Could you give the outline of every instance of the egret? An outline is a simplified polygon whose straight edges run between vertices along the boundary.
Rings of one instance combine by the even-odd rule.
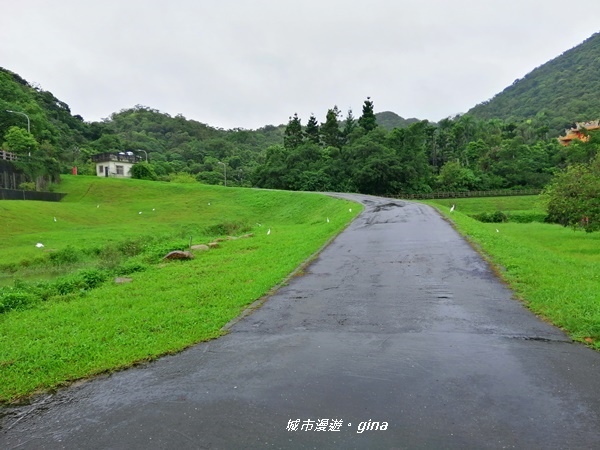
[[[208,202],[208,206],[212,205],[210,204],[212,203]]]
[[[450,209],[450,212],[453,212],[455,208],[455,207],[454,203]]]
[[[152,211],[155,211],[155,208],[153,208]]]
[[[349,208],[349,212],[352,212],[352,208]]]
[[[327,223],[330,223],[330,220],[327,216]]]
[[[57,222],[57,220],[55,216],[54,218],[54,222]]]
[[[270,227],[267,232],[267,235],[270,235],[271,231]]]
[[[42,248],[45,246],[41,243],[37,243],[36,246],[38,248]]]
[[[496,232],[499,232],[498,228],[497,230],[496,228]]]
[[[141,212],[137,213],[141,215],[142,213],[142,211],[139,211]]]

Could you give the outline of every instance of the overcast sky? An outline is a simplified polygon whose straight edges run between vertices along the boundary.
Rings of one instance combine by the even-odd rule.
[[[375,102],[375,112],[392,111],[402,116],[436,121],[463,112],[498,93],[515,80],[600,31],[600,10],[595,3],[570,3],[559,0],[313,0],[296,1],[272,0],[0,0],[0,65],[47,90],[69,105],[73,114],[81,114],[86,121],[100,120],[115,112],[139,104],[222,128],[253,128],[284,123],[297,111],[304,125],[312,112],[322,122],[328,109],[336,105],[345,113],[351,107],[358,118],[367,95]]]

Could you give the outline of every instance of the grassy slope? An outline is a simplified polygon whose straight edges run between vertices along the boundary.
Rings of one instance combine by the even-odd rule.
[[[600,233],[588,234],[556,225],[537,223],[520,224],[514,223],[484,224],[468,217],[466,213],[492,212],[497,209],[499,202],[505,202],[504,209],[512,211],[539,208],[539,201],[534,198],[522,197],[497,198],[426,202],[434,206],[455,223],[458,230],[479,246],[495,265],[499,266],[503,277],[517,294],[532,311],[548,319],[569,333],[574,339],[587,342],[600,351]],[[449,203],[456,204],[455,213],[449,213]]]
[[[353,205],[353,214],[348,211],[348,202],[314,194],[236,189],[196,185],[177,185],[139,181],[80,177],[67,177],[60,189],[70,193],[61,203],[4,201],[0,203],[0,226],[6,238],[0,242],[0,263],[31,258],[49,249],[60,249],[68,245],[87,247],[136,236],[156,234],[194,236],[194,243],[206,243],[212,239],[205,227],[226,222],[245,222],[252,226],[256,237],[223,242],[221,248],[200,254],[193,261],[159,264],[144,272],[131,275],[133,283],[118,285],[109,282],[87,293],[48,301],[32,309],[11,311],[0,316],[0,401],[9,401],[38,390],[58,386],[70,381],[159,356],[220,335],[224,324],[237,316],[243,309],[278,283],[331,237],[343,229],[361,209]],[[34,247],[38,241],[47,245],[43,251]]]
[[[467,198],[451,199],[445,199],[435,200],[427,203],[445,206],[449,208],[454,204],[456,207],[456,211],[469,215],[478,214],[486,212],[502,211],[506,213],[543,213],[545,212],[542,200],[539,196],[506,196],[502,197]]]

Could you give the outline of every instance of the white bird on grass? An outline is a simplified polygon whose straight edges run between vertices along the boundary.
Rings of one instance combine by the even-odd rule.
[[[327,216],[327,223],[330,223],[330,220]]]
[[[153,208],[152,211],[155,211],[155,208]]]
[[[38,248],[42,248],[45,246],[41,243],[37,243],[36,246]]]
[[[267,232],[267,235],[270,235],[271,231],[270,227]]]
[[[496,232],[499,232],[499,229],[496,229]]]
[[[54,218],[54,222],[57,222],[57,220],[55,216]]]
[[[142,214],[142,211],[141,211],[137,214]]]
[[[454,203],[450,209],[450,212],[453,212],[455,208],[455,207]]]
[[[100,205],[98,203],[97,207],[98,209]]]
[[[349,208],[349,212],[352,212],[352,208]]]

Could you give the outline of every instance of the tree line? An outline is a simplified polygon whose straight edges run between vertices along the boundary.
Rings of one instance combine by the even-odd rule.
[[[555,171],[570,164],[589,162],[598,150],[598,136],[587,142],[575,141],[568,147],[561,146],[557,140],[549,135],[549,131],[542,121],[531,119],[517,123],[498,120],[478,120],[468,114],[445,119],[436,124],[425,121],[417,121],[404,128],[396,128],[389,131],[378,125],[372,100],[368,98],[364,102],[361,116],[356,120],[350,110],[343,120],[337,107],[327,110],[325,122],[319,124],[314,115],[310,116],[304,127],[297,115],[291,116],[284,133],[284,142],[266,149],[264,162],[254,171],[253,182],[257,187],[314,191],[346,191],[380,195],[396,195],[400,193],[424,193],[434,191],[460,191],[506,189],[542,188],[547,185]]]
[[[178,115],[174,117],[142,105],[120,111],[101,121],[88,123],[79,116],[72,115],[68,106],[37,86],[32,86],[16,74],[0,68],[0,142],[2,149],[20,155],[19,161],[12,163],[33,182],[45,177],[51,181],[77,165],[80,174],[96,174],[91,155],[107,152],[132,152],[149,157],[149,162],[135,165],[134,176],[157,180],[229,185],[312,191],[340,191],[393,196],[403,193],[541,188],[547,186],[556,172],[569,166],[590,164],[600,148],[600,135],[591,132],[586,142],[574,141],[566,148],[559,144],[544,112],[524,120],[479,119],[468,114],[444,119],[437,124],[414,119],[395,121],[402,125],[391,129],[385,126],[393,113],[375,115],[373,100],[367,98],[357,119],[349,109],[345,115],[335,106],[327,111],[323,122],[319,122],[313,113],[304,124],[296,113],[284,125],[270,125],[254,130],[237,129],[223,130]],[[572,223],[577,217],[567,220],[558,213],[554,215],[560,223]]]

